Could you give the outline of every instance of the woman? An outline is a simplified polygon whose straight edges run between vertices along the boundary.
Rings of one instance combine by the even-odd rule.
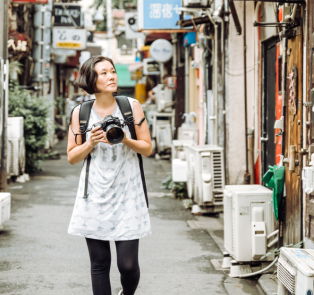
[[[98,127],[93,128],[91,132],[87,132],[86,141],[83,145],[80,136],[77,137],[77,146],[74,133],[79,133],[79,106],[73,112],[71,125],[73,132],[69,130],[68,146],[67,153],[70,164],[74,165],[84,160],[90,152],[91,156],[90,171],[88,183],[88,199],[83,199],[85,178],[85,162],[80,177],[79,186],[74,209],[68,232],[71,234],[85,237],[90,255],[93,295],[110,295],[111,291],[109,276],[111,257],[109,241],[115,241],[117,256],[118,268],[120,272],[122,288],[118,295],[131,295],[135,293],[139,281],[140,273],[138,262],[138,255],[139,239],[151,233],[150,221],[143,188],[137,153],[148,156],[152,153],[151,139],[146,121],[139,126],[135,126],[137,140],[132,140],[128,127],[124,127],[124,138],[121,143],[113,145],[108,142],[105,132]],[[123,119],[122,115],[113,95],[117,90],[117,74],[112,60],[102,56],[97,56],[87,59],[80,69],[75,84],[90,94],[95,94],[96,98],[91,111],[88,125],[89,129],[96,123],[102,120],[105,116],[110,115]],[[133,110],[134,122],[139,122],[144,116],[142,109],[137,100],[128,98]]]

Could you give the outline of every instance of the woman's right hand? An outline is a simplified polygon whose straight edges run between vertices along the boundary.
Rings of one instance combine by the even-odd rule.
[[[105,134],[105,133],[101,128],[100,130],[100,126],[96,126],[91,130],[90,139],[89,137],[89,142],[92,147],[94,147],[100,142],[104,142]]]

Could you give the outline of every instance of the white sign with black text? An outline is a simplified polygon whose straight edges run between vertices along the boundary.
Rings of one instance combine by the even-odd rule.
[[[80,29],[61,27],[54,27],[53,30],[53,48],[73,49],[78,50],[83,50],[86,48],[87,38],[87,31],[84,29]]]

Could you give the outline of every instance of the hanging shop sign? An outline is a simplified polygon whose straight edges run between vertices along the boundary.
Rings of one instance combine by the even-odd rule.
[[[81,6],[76,4],[56,4],[58,3],[54,4],[54,18],[55,16],[54,25],[57,26],[75,26],[79,27],[83,25],[83,15],[81,10]]]
[[[32,45],[31,39],[26,35],[15,31],[11,31],[9,34],[7,46],[8,46],[9,57],[18,60],[27,56],[31,48],[31,43]]]
[[[180,9],[182,6],[182,0],[138,0],[138,26],[140,30],[144,30],[161,29],[180,29],[180,26],[175,24],[180,20],[180,16],[181,12]]]
[[[48,0],[12,0],[12,3],[23,4],[48,4]]]
[[[86,48],[87,38],[87,31],[84,29],[80,29],[60,27],[54,27],[53,30],[53,48],[72,49],[79,50],[83,50]]]
[[[173,54],[172,44],[168,41],[164,39],[157,39],[151,44],[150,49],[150,56],[156,61],[162,63],[164,63],[170,60]]]
[[[182,7],[182,0],[138,0],[139,13],[138,17],[139,25],[139,29],[172,29],[181,28],[175,24],[180,20],[180,12],[179,8]]]

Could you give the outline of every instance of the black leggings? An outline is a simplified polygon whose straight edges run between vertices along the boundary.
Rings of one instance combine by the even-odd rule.
[[[91,264],[91,272],[93,292],[94,295],[112,295],[109,275],[111,263],[111,254],[109,241],[98,240],[86,238],[86,240],[89,252]],[[140,271],[138,261],[139,240],[120,241],[116,241],[117,259],[118,268],[121,275],[121,282],[123,289],[123,295],[133,295],[137,288],[140,277]]]

